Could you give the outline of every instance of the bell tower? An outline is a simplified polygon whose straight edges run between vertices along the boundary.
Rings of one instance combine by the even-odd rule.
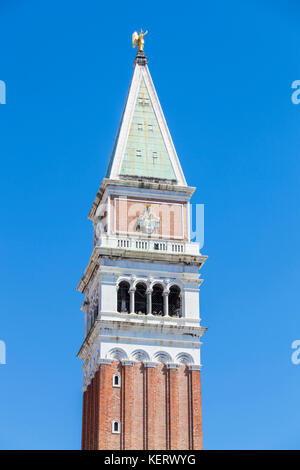
[[[143,39],[135,33],[134,40],[139,48],[134,64],[133,76],[106,173],[89,213],[94,229],[93,252],[77,288],[85,296],[82,308],[84,315],[84,341],[77,356],[83,361],[83,396],[82,449],[125,450],[194,450],[202,448],[201,390],[200,381],[200,344],[205,328],[200,326],[199,302],[199,289],[202,282],[198,272],[207,258],[199,252],[199,243],[191,242],[189,222],[190,199],[195,189],[187,185],[178,157],[151,78],[143,48]]]

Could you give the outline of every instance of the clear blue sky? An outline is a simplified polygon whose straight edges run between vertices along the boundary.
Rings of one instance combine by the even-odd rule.
[[[295,1],[257,0],[200,1],[100,2],[95,0],[75,1],[1,0],[1,44],[0,77],[7,84],[7,105],[0,105],[1,193],[0,339],[7,344],[7,365],[0,365],[0,449],[79,449],[81,436],[81,362],[76,357],[83,336],[82,297],[75,289],[92,250],[92,228],[87,215],[104,174],[131,77],[135,52],[131,46],[131,33],[141,27],[149,29],[145,47],[152,76],[188,182],[198,188],[192,201],[205,203],[205,245],[202,251],[210,256],[202,271],[205,281],[201,289],[201,315],[203,325],[208,327],[202,350],[203,419],[205,449],[300,449],[300,367],[291,364],[291,342],[300,338],[299,159],[300,106],[291,103],[291,83],[300,77],[299,3]]]

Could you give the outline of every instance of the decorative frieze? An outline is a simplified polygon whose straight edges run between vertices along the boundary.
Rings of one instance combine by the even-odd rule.
[[[97,349],[90,360],[86,362],[83,368],[83,390],[85,390],[90,383],[100,365],[110,365],[116,360],[121,362],[122,366],[132,366],[138,362],[143,363],[144,367],[149,368],[154,368],[159,364],[165,364],[167,369],[177,369],[182,365],[186,365],[191,370],[200,370],[201,366],[202,365],[192,364],[193,358],[186,353],[178,353],[174,361],[169,352],[160,351],[154,352],[151,358],[147,352],[143,350],[133,350],[129,357],[126,357],[127,353],[122,349],[118,349],[114,348],[110,353],[111,357],[99,358],[99,350]]]

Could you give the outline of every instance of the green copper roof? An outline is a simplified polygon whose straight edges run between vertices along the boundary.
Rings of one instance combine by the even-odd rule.
[[[156,178],[172,180],[176,180],[175,174],[157,121],[144,80],[142,79],[134,111],[126,148],[121,167],[120,175],[136,176],[141,177]]]

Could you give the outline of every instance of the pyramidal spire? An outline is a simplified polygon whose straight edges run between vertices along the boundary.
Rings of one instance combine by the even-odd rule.
[[[176,185],[186,186],[186,182],[158,97],[147,65],[148,61],[143,49],[145,33],[141,30],[139,34],[135,32],[132,37],[133,46],[138,45],[138,49],[134,64],[134,72],[110,159],[107,171],[106,178],[115,179],[145,179],[164,180]]]

